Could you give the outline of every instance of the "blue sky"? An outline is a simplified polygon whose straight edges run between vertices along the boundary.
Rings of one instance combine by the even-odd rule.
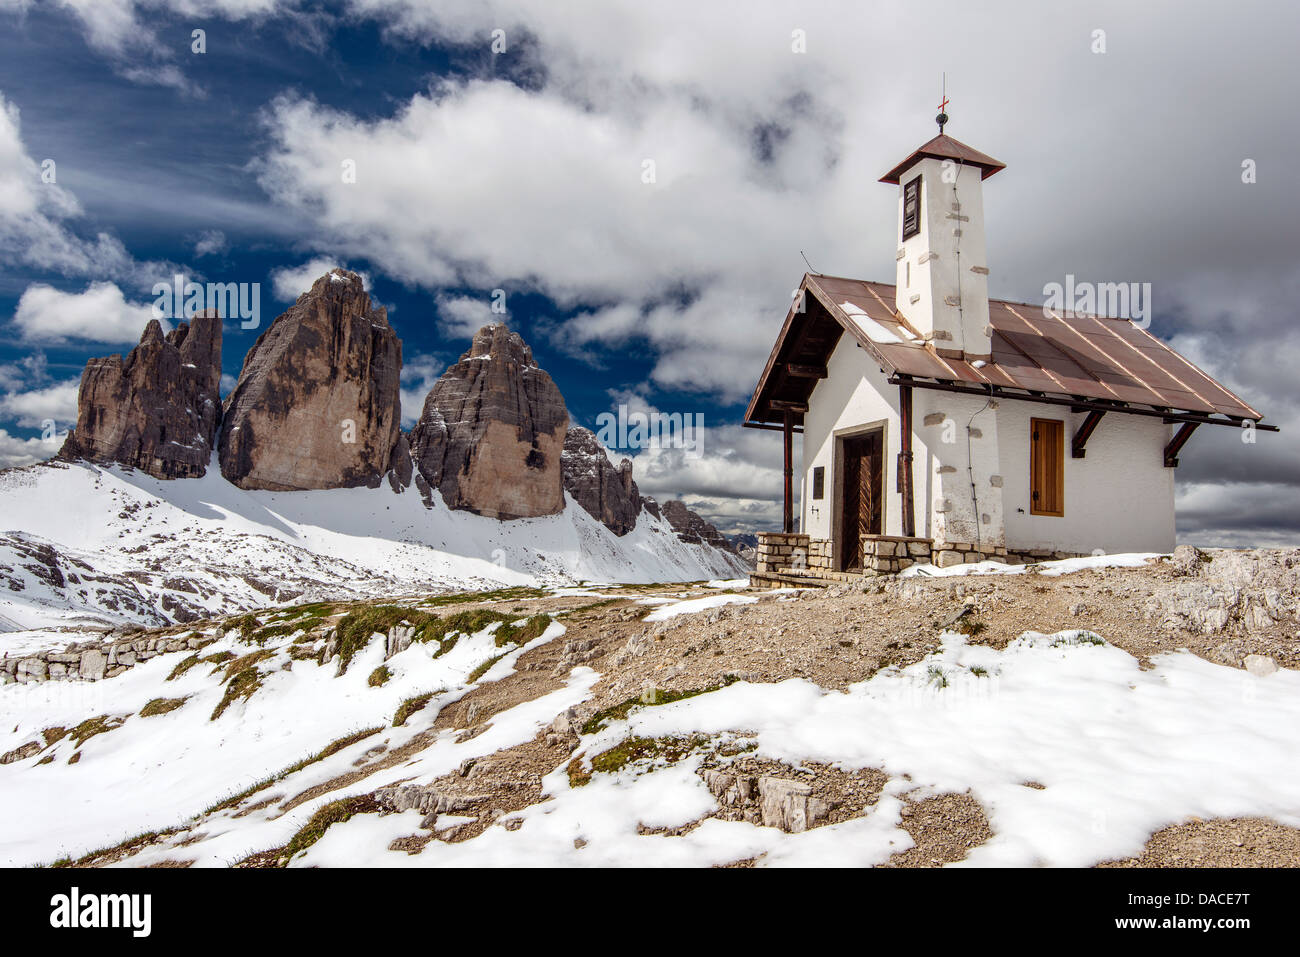
[[[383,39],[378,21],[341,19],[330,23],[327,42],[293,20],[276,18],[229,27],[155,10],[148,18],[160,41],[180,51],[190,50],[195,23],[210,29],[206,55],[184,59],[186,90],[129,79],[114,58],[101,55],[88,41],[75,17],[53,7],[34,7],[0,38],[0,91],[22,111],[22,141],[37,162],[54,157],[58,185],[73,193],[87,211],[75,230],[84,235],[108,228],[138,260],[177,263],[192,279],[262,283],[264,324],[249,331],[227,322],[223,372],[237,377],[244,354],[269,321],[293,301],[275,293],[275,271],[317,259],[309,221],[270,207],[255,168],[267,138],[262,112],[276,97],[296,93],[360,119],[383,118],[438,79],[462,82],[485,74],[527,87],[532,81],[524,57],[485,56],[481,45],[428,45],[398,38]],[[611,405],[609,389],[631,389],[646,379],[652,362],[635,348],[589,347],[578,358],[531,331],[536,322],[562,320],[565,312],[526,284],[504,282],[510,322],[530,340],[541,365],[558,380],[575,420],[589,425]],[[436,325],[439,296],[490,301],[490,291],[445,282],[430,290],[387,278],[381,264],[353,255],[345,263],[370,277],[372,295],[387,306],[409,361],[431,371],[453,362],[468,345],[467,326],[450,335]],[[32,264],[23,264],[0,277],[0,315],[11,316],[30,283],[48,283],[74,291],[85,286]],[[87,357],[107,350],[80,341],[40,347],[48,377],[60,381],[78,377]],[[0,345],[0,362],[15,363],[34,354],[30,344],[9,336]],[[20,425],[11,417],[8,426],[14,436],[36,436],[40,428]],[[199,256],[194,248],[207,235],[219,249]],[[151,302],[141,284],[127,298]],[[168,270],[150,270],[146,278],[171,276]]]
[[[1031,301],[1063,276],[1154,284],[1154,332],[1209,369],[1285,428],[1300,421],[1293,371],[1300,363],[1295,321],[1300,231],[1289,169],[1300,141],[1285,119],[1297,15],[1265,4],[1090,4],[1065,11],[1011,2],[996,17],[953,2],[913,11],[866,11],[859,3],[747,3],[744,18],[700,3],[552,5],[507,1],[352,0],[324,5],[281,0],[0,0],[0,186],[0,465],[49,454],[36,440],[47,416],[65,430],[75,412],[75,382],[87,357],[130,349],[152,285],[179,267],[195,279],[262,284],[262,327],[287,306],[306,265],[344,264],[366,274],[405,344],[404,411],[409,420],[439,370],[463,352],[495,289],[506,290],[509,318],[559,385],[576,423],[588,425],[620,404],[704,415],[709,430],[703,458],[642,453],[635,473],[644,490],[661,498],[680,496],[728,531],[779,523],[779,438],[737,427],[807,257],[825,273],[892,280],[895,191],[875,179],[932,134],[940,73],[947,70],[952,134],[1009,164],[985,193],[992,296]],[[1294,541],[1300,514],[1300,459],[1287,431],[1244,453],[1222,436],[1197,435],[1180,469],[1180,535],[1196,542]],[[258,332],[227,323],[223,371],[233,378]],[[56,185],[35,180],[45,159],[55,160]],[[357,162],[357,183],[340,182],[340,160]],[[1257,161],[1258,182],[1241,184],[1243,159]],[[205,30],[206,53],[192,53],[192,30]]]

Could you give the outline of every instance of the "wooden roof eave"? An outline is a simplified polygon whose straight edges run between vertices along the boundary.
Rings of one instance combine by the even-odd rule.
[[[797,307],[807,290],[809,275],[805,273],[798,289],[800,295],[793,298],[781,330],[775,342],[747,409],[744,422],[763,422],[755,417],[764,393],[767,389],[781,353],[784,348],[795,318],[798,313]]]
[[[1005,400],[1068,407],[1074,412],[1091,411],[1110,412],[1162,419],[1166,424],[1187,423],[1240,427],[1248,418],[1261,431],[1280,432],[1279,426],[1262,423],[1262,416],[1254,418],[1173,409],[1146,404],[1094,399],[1073,395],[1018,389],[1014,390],[988,383],[981,385],[967,381],[917,378],[912,376],[891,374],[888,380],[890,384],[911,386],[917,388],[984,396]]]
[[[870,339],[851,318],[816,281],[816,277],[806,272],[798,288],[800,296],[793,299],[785,320],[746,411],[745,422],[762,423],[770,420],[759,416],[759,410],[764,401],[764,395],[772,385],[778,371],[779,361],[793,328],[796,315],[802,314],[797,309],[800,299],[810,293],[844,331],[852,337],[855,343],[864,349],[886,375],[894,375],[898,370],[885,357]]]

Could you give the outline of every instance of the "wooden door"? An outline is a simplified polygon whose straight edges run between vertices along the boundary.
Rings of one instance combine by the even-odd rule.
[[[841,543],[841,565],[843,570],[861,570],[864,564],[861,536],[865,534],[880,534],[882,530],[883,449],[882,432],[878,431],[864,435],[842,439],[843,467]]]

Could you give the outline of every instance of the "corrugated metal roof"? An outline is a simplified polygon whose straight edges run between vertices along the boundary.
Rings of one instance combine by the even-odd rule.
[[[1260,420],[1263,415],[1162,342],[1128,320],[1089,316],[1063,317],[1041,306],[991,300],[992,361],[977,367],[969,361],[938,356],[908,329],[895,310],[895,286],[840,277],[805,275],[804,285],[836,322],[874,356],[889,374],[956,383],[1040,392],[1051,395],[1124,403],[1170,410]],[[810,356],[782,357],[799,315],[792,312],[772,353],[749,408],[749,419],[767,421],[766,399],[771,399],[780,362],[808,362]],[[825,363],[838,338],[823,338],[821,362]]]

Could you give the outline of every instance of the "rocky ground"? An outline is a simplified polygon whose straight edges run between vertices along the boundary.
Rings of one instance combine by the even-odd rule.
[[[589,752],[592,733],[641,706],[690,698],[740,681],[765,685],[796,677],[839,692],[888,668],[906,668],[937,651],[944,631],[960,631],[971,645],[1002,649],[1023,633],[1087,629],[1136,658],[1147,669],[1153,656],[1182,649],[1216,664],[1266,675],[1275,668],[1300,669],[1300,551],[1207,552],[1181,547],[1174,556],[1135,568],[1102,568],[1057,575],[1040,573],[892,578],[797,592],[672,586],[601,589],[599,594],[548,593],[455,605],[456,612],[489,607],[508,614],[547,615],[567,628],[562,637],[524,650],[501,680],[471,683],[467,692],[440,709],[427,728],[393,748],[378,743],[344,770],[301,790],[277,786],[221,810],[235,816],[272,807],[279,814],[332,795],[347,795],[311,818],[321,832],[330,826],[328,810],[344,821],[354,815],[418,811],[423,823],[391,841],[390,849],[420,856],[431,842],[469,842],[493,827],[516,828],[524,810],[547,800],[543,779],[564,767],[573,786],[635,763],[664,768],[691,756],[717,807],[684,826],[643,832],[684,835],[708,820],[741,821],[797,833],[856,818],[890,796],[883,790],[888,776],[873,768],[847,768],[813,760],[790,765],[751,753],[741,734],[736,737],[628,739],[595,755]],[[1154,833],[1140,855],[1104,866],[1294,866],[1300,862],[1300,830],[1266,819],[1185,820]],[[431,779],[414,775],[359,794],[358,785],[406,763],[449,733],[466,742],[492,728],[495,716],[566,688],[576,667],[599,672],[588,699],[564,710],[531,739],[475,758]],[[900,825],[913,842],[884,861],[885,866],[935,866],[959,861],[993,835],[986,809],[970,793],[935,793],[901,791]],[[186,866],[188,841],[205,832],[202,817],[172,831],[90,856],[80,864],[132,862]],[[732,602],[656,622],[656,610],[682,598]],[[244,866],[281,866],[293,855],[278,847],[255,851],[238,863]],[[736,867],[762,863],[762,854],[729,862]]]

